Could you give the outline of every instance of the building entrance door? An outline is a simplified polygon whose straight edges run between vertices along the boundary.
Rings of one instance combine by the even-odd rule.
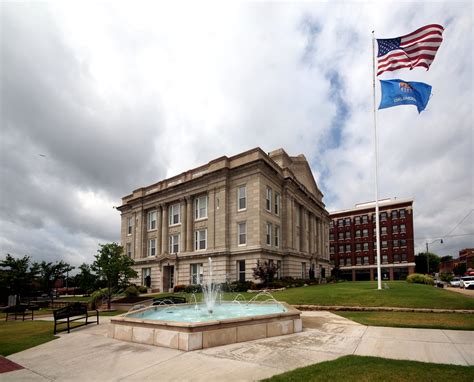
[[[174,266],[164,266],[163,269],[163,291],[166,291],[171,292],[174,287]]]

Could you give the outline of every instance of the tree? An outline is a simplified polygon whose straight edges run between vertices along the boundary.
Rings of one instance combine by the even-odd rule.
[[[119,288],[127,286],[130,278],[134,278],[138,276],[137,272],[130,267],[134,264],[133,259],[123,254],[123,247],[115,243],[101,244],[91,269],[96,272],[97,276],[105,282],[107,290],[108,304],[108,309],[110,310],[111,297],[114,291]]]
[[[54,263],[42,261],[41,263],[34,263],[33,266],[38,268],[38,280],[44,293],[48,294],[52,299],[53,297],[52,291],[56,281],[64,277],[65,273],[72,267],[70,265],[62,261],[58,261]]]
[[[453,260],[453,256],[449,255],[445,255],[447,256],[443,256],[440,258],[440,262],[443,262]]]
[[[415,257],[415,272],[417,273],[424,274],[428,273],[427,270],[427,262],[426,253],[424,252],[419,252]],[[428,253],[429,265],[429,272],[431,273],[438,272],[439,270],[440,257],[433,253]]]
[[[455,268],[454,266],[453,273],[458,276],[462,276],[466,273],[467,269],[466,263],[459,263]]]
[[[272,282],[275,276],[275,275],[278,271],[278,266],[271,262],[266,261],[262,263],[260,262],[259,262],[256,267],[252,269],[253,271],[253,278],[261,280],[264,285],[268,285],[268,283]]]
[[[19,299],[21,295],[27,294],[31,289],[33,280],[37,272],[37,268],[34,266],[30,266],[30,257],[26,256],[17,259],[7,253],[5,260],[0,261],[0,281],[1,289],[8,294],[17,295],[17,299]]]
[[[91,266],[85,263],[79,266],[80,271],[74,278],[75,285],[83,291],[84,293],[89,294],[95,290],[97,286],[97,275],[93,273]]]

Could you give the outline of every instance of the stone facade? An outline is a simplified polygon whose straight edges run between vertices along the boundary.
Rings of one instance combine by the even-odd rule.
[[[311,269],[316,278],[329,276],[329,216],[307,161],[303,155],[290,157],[282,148],[266,154],[259,147],[232,157],[222,157],[214,160],[205,165],[135,191],[122,199],[121,212],[121,241],[125,251],[134,259],[139,278],[133,281],[138,284],[151,283],[150,287],[156,291],[171,291],[175,285],[187,285],[200,281],[208,276],[208,257],[213,259],[213,278],[218,282],[241,280],[253,280],[252,271],[259,261],[273,260],[280,268],[279,277],[309,278]]]

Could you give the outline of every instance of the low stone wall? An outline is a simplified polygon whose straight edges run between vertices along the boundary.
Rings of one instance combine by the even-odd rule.
[[[304,311],[376,311],[399,312],[407,312],[430,313],[457,313],[474,314],[474,310],[465,310],[445,309],[423,308],[412,308],[390,307],[374,307],[352,306],[332,306],[310,305],[293,305],[296,309]]]

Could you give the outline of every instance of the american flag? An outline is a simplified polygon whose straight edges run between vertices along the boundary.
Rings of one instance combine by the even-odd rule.
[[[388,39],[377,39],[378,45],[378,71],[377,76],[386,71],[393,71],[402,68],[410,68],[410,70],[418,66],[424,67],[428,70],[435,57],[437,51],[442,41],[442,34],[444,29],[441,25],[435,24],[431,24],[420,28],[413,32],[404,36]]]

